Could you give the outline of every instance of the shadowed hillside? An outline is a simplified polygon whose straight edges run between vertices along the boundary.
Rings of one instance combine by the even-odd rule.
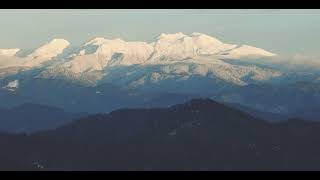
[[[320,124],[296,119],[274,123],[260,120],[240,111],[208,99],[195,99],[185,103],[166,108],[134,109],[122,109],[106,114],[95,115],[80,119],[57,129],[29,135],[14,135],[4,134],[0,135],[0,144],[2,148],[0,156],[0,169],[51,170],[319,170],[320,164],[319,150]]]
[[[69,122],[73,119],[81,117],[86,115],[86,113],[70,113],[58,108],[48,106],[44,105],[34,104],[27,103],[22,105],[11,108],[10,109],[0,108],[0,132],[32,132],[41,130],[45,130],[58,127]]]

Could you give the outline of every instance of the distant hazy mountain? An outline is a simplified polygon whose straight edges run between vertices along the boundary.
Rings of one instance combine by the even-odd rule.
[[[80,113],[76,114],[66,112],[62,109],[51,107],[43,105],[33,104],[24,104],[17,107],[12,108],[8,109],[0,108],[0,132],[31,132],[43,130],[46,130],[57,127],[72,121],[73,119],[81,117],[86,115],[85,113],[81,114]]]
[[[0,170],[6,170],[319,170],[320,160],[318,153],[320,149],[319,142],[320,123],[302,121],[297,119],[293,119],[279,123],[271,123],[260,120],[242,112],[208,99],[195,99],[185,103],[166,108],[136,109],[124,109],[105,114],[90,116],[53,130],[29,135],[20,135],[0,134],[0,141],[1,150],[0,157]]]
[[[272,122],[275,122],[284,121],[291,118],[292,117],[276,113],[267,112],[255,109],[238,104],[231,104],[225,103],[227,106],[240,110],[249,114],[253,116],[254,117],[264,120]]]

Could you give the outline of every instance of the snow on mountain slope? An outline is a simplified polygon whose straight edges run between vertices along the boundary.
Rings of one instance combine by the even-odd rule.
[[[242,46],[220,53],[226,57],[236,59],[238,59],[246,57],[269,57],[277,55],[270,52],[266,51],[260,48],[258,48],[246,45],[242,45]]]
[[[13,49],[0,49],[0,56],[12,56],[16,55],[17,52],[21,50],[19,48],[15,48]]]
[[[112,40],[101,38],[96,38],[86,43],[82,49],[76,55],[72,55],[73,59],[65,63],[64,62],[64,66],[72,70],[73,72],[78,73],[95,70],[103,70],[106,66],[123,65],[127,65],[140,64],[144,63],[153,51],[153,47],[149,44],[144,42],[126,42],[120,39],[116,39]]]
[[[3,69],[12,67],[16,67],[23,66],[23,61],[24,63],[23,59],[17,57],[11,56],[0,56],[0,69]]]
[[[27,59],[24,63],[25,66],[33,67],[38,66],[45,62],[46,61],[50,60],[55,57],[62,53],[70,44],[67,40],[61,39],[54,39],[48,43],[44,44],[44,45],[37,49],[32,53],[27,56]]]
[[[19,58],[15,56],[18,51],[19,53],[20,49],[18,48],[14,48],[16,49],[0,49],[0,77],[10,72],[13,72],[11,71],[13,68],[15,69],[21,66],[22,66],[22,60]]]
[[[232,65],[217,59],[213,59],[190,59],[182,61],[173,61],[169,63],[163,63],[155,64],[149,63],[131,67],[118,67],[110,68],[105,70],[105,75],[101,81],[104,82],[112,83],[124,86],[139,87],[148,86],[148,85],[172,80],[176,82],[190,80],[195,77],[200,77],[204,79],[219,79],[231,84],[243,86],[248,84],[251,81],[266,81],[282,75],[281,72],[254,66],[248,66]]]
[[[38,77],[36,78],[55,79],[63,79],[75,82],[79,82],[79,81],[84,85],[88,85],[93,86],[91,85],[96,85],[97,81],[101,79],[103,76],[103,72],[99,71],[88,72],[84,73],[77,73],[72,71],[68,68],[65,67],[60,64],[55,65],[51,66],[48,67],[35,77]]]
[[[217,39],[201,33],[193,33],[189,36],[181,33],[169,34],[162,34],[157,38],[155,42],[150,43],[142,42],[126,42],[120,39],[115,39],[111,40],[99,37],[100,38],[95,38],[88,42],[76,53],[70,55],[68,61],[63,64],[64,67],[69,69],[75,73],[81,73],[91,71],[99,71],[112,66],[121,65],[126,65],[124,66],[151,63],[155,64],[180,60],[181,61],[190,58],[196,59],[195,58],[217,55],[226,54],[230,56],[245,57],[252,55],[259,56],[269,56],[273,53],[269,53],[261,49],[248,46],[237,47],[237,45],[228,44],[224,43]]]
[[[233,48],[237,45],[226,44],[217,39],[204,34],[198,33],[192,33],[190,37],[180,32],[175,34],[161,34],[157,39],[157,40],[154,44],[154,51],[153,55],[150,59],[150,61],[163,61],[178,60],[182,59],[195,57],[199,56],[212,55],[219,53],[219,52],[228,50]]]
[[[200,33],[193,33],[190,35],[186,35],[180,32],[173,34],[161,34],[155,41],[150,43],[144,42],[129,42],[119,39],[108,39],[99,37],[91,40],[75,50],[70,51],[65,51],[70,44],[69,42],[63,39],[55,39],[37,49],[25,58],[0,58],[0,69],[16,67],[25,67],[32,68],[42,66],[44,63],[54,59],[60,59],[55,63],[46,65],[37,77],[48,78],[63,78],[80,81],[83,80],[95,83],[101,80],[106,80],[121,77],[130,80],[129,84],[144,85],[143,76],[137,74],[143,74],[153,82],[163,79],[172,78],[182,78],[186,80],[193,75],[198,75],[208,77],[221,79],[237,85],[246,85],[250,81],[264,81],[281,75],[280,72],[264,68],[259,68],[255,66],[233,65],[223,61],[221,57],[230,57],[237,58],[255,56],[260,56],[267,57],[275,55],[262,49],[246,45],[240,46],[225,43],[213,37]],[[124,70],[119,76],[115,76],[111,73],[117,74],[113,67],[119,67]],[[158,67],[162,68],[160,72],[153,72]],[[147,68],[152,66],[156,68]],[[131,75],[136,74],[136,77]]]
[[[15,56],[16,53],[20,51],[21,50],[17,48],[15,49],[1,49],[0,52],[0,78],[6,77],[17,73],[21,70],[28,70],[42,66],[44,62],[51,60],[56,57],[60,54],[68,47],[70,43],[67,41],[63,39],[53,39],[53,40],[37,49],[32,53],[25,57],[19,57]]]

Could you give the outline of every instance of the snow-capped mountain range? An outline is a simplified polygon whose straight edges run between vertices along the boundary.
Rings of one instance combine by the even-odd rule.
[[[29,53],[22,55],[17,55],[24,50],[18,48],[12,49],[0,49],[0,84],[3,90],[15,92],[22,87],[37,88],[31,84],[40,81],[64,81],[70,84],[74,83],[84,87],[92,87],[97,96],[103,94],[104,84],[112,84],[113,86],[146,92],[192,94],[214,97],[218,100],[241,104],[273,112],[287,113],[290,105],[289,100],[293,98],[289,96],[286,100],[266,105],[256,97],[252,99],[253,95],[248,98],[245,89],[261,92],[262,98],[264,93],[268,96],[272,88],[278,88],[284,86],[288,89],[299,81],[307,81],[311,83],[318,83],[319,76],[315,74],[309,75],[285,72],[275,68],[262,66],[253,63],[242,64],[243,60],[259,61],[260,58],[265,59],[277,57],[276,54],[263,49],[247,45],[240,45],[225,43],[216,38],[200,33],[194,33],[187,35],[180,32],[173,34],[161,34],[152,42],[145,42],[125,41],[121,39],[111,39],[98,37],[86,42],[81,47],[75,47],[65,39],[54,39]],[[319,93],[317,90],[311,93],[316,104],[320,104]],[[54,96],[54,92],[48,89],[47,96]],[[29,98],[34,98],[38,94],[29,94]]]
[[[67,40],[61,39],[55,39],[37,49],[33,52],[25,57],[16,57],[15,54],[21,49],[4,49],[0,50],[0,54],[4,57],[0,59],[0,69],[7,69],[18,68],[22,69],[43,68],[43,70],[38,77],[51,78],[63,75],[67,78],[78,78],[98,73],[93,79],[94,83],[104,77],[113,76],[109,70],[118,67],[127,67],[135,65],[142,66],[134,69],[141,71],[144,67],[157,66],[162,66],[155,72],[142,72],[149,73],[152,80],[155,80],[168,78],[168,74],[178,74],[208,76],[212,75],[239,85],[246,85],[247,83],[240,79],[243,77],[252,74],[252,79],[257,80],[266,80],[281,75],[280,72],[254,67],[247,67],[236,65],[232,65],[221,60],[225,58],[233,59],[276,56],[274,54],[262,49],[246,45],[237,45],[224,43],[217,39],[201,33],[193,33],[189,36],[182,33],[174,34],[161,34],[155,41],[150,43],[144,42],[129,42],[119,39],[94,38],[76,50],[64,53],[70,44]],[[131,74],[139,72],[127,72]],[[143,76],[135,80],[140,80]]]

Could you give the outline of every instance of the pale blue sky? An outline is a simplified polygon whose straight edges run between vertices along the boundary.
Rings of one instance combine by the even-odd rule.
[[[286,55],[302,54],[320,56],[320,10],[172,10],[81,10],[1,10],[0,12],[0,48],[34,48],[54,38],[64,38],[75,45],[79,45],[92,38],[98,36],[109,38],[121,38],[125,40],[130,40],[151,41],[161,33],[169,33],[182,32],[188,34],[195,32],[199,32],[208,34],[228,43],[245,44],[256,46],[279,54]]]

